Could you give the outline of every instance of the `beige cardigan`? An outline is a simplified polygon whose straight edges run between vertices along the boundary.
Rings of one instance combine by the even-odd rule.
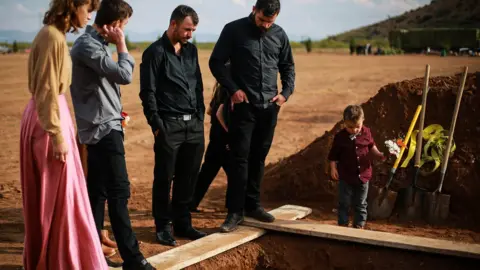
[[[29,90],[34,98],[40,124],[44,130],[48,132],[52,139],[54,144],[58,145],[64,141],[62,134],[60,122],[60,113],[58,103],[58,95],[65,93],[71,82],[71,60],[65,34],[57,29],[55,26],[44,26],[38,33],[33,42],[28,62],[28,78]]]

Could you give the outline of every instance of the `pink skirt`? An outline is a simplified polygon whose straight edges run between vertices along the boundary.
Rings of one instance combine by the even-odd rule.
[[[25,233],[24,250],[24,269],[30,270],[56,269],[60,270],[81,269],[108,269],[102,250],[100,240],[94,222],[79,154],[75,138],[74,127],[65,96],[59,94],[58,99],[60,112],[62,133],[68,148],[68,152],[65,164],[53,157],[52,143],[50,137],[40,125],[36,109],[35,101],[31,99],[24,112],[21,124],[20,153],[21,178]]]

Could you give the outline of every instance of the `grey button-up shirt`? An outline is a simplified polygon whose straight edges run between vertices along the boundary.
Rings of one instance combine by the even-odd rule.
[[[113,60],[111,51],[105,39],[91,26],[87,26],[86,31],[75,41],[71,50],[72,66],[73,64],[72,77],[71,92],[80,143],[85,144],[95,144],[112,130],[123,131],[121,123],[123,119],[121,115],[122,110],[120,85],[125,85],[131,83],[134,65],[134,60],[132,56],[127,53],[119,53],[117,63]]]

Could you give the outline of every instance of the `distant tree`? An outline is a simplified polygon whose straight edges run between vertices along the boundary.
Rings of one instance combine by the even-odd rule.
[[[400,49],[404,48],[402,46],[402,40],[400,36],[398,36],[396,40],[396,44],[392,47],[399,49]]]
[[[195,35],[192,40],[192,44],[196,46],[197,46],[197,43]]]
[[[125,40],[126,45],[128,50],[135,49],[135,47],[130,41],[128,35],[126,35]]]
[[[309,53],[312,51],[312,41],[310,37],[309,37],[301,43],[305,44],[304,45],[308,54]]]
[[[349,46],[350,50],[350,54],[353,55],[355,51],[355,49],[356,43],[354,38],[353,37],[350,39]]]
[[[337,41],[337,36],[333,35],[331,35],[326,38],[329,40]]]
[[[18,52],[18,45],[16,41],[16,39],[13,43],[12,48],[13,52],[16,53]]]

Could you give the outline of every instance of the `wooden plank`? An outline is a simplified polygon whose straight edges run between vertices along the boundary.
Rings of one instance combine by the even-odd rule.
[[[358,243],[393,248],[447,255],[480,259],[480,245],[428,238],[396,234],[384,232],[366,230],[362,230],[332,225],[314,223],[305,221],[299,221],[279,220],[272,223],[264,223],[252,219],[246,218],[244,225],[271,230],[298,234],[317,237]]]
[[[245,243],[255,239],[266,233],[266,230],[259,228],[239,226],[239,229],[230,233],[215,233],[200,239],[172,249],[151,257],[147,259],[152,265],[158,269],[181,269],[199,262],[214,256]],[[305,217],[313,211],[309,208],[292,205],[285,205],[269,212],[271,214],[275,216],[277,220],[292,220]],[[120,268],[109,268],[112,269],[122,269]]]

